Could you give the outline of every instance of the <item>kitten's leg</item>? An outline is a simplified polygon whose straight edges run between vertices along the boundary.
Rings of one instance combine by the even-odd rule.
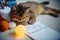
[[[57,17],[59,16],[60,10],[55,9],[47,7],[43,8],[45,9],[43,13],[41,14],[47,14],[52,16]]]
[[[34,24],[36,20],[36,19],[35,15],[31,15],[30,20],[29,18],[28,24]]]

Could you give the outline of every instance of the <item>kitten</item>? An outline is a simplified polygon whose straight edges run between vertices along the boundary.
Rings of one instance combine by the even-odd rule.
[[[10,12],[10,19],[11,19],[11,21],[14,21],[18,26],[19,24],[21,25],[22,24],[22,25],[27,25],[30,19],[32,19],[34,21],[35,20],[34,18],[35,18],[34,14],[32,14],[29,12],[30,8],[28,7],[27,8],[24,8],[21,5],[14,6],[11,8],[11,12]],[[31,15],[33,15],[31,16]],[[33,19],[32,18],[33,18]]]
[[[36,21],[36,17],[42,14],[46,14],[56,17],[60,16],[59,15],[58,13],[60,13],[60,10],[58,10],[44,6],[50,3],[48,2],[44,2],[40,3],[28,1],[28,2],[21,3],[17,5],[12,7],[11,10],[10,17],[11,21],[17,22],[16,23],[17,25],[22,24],[23,25],[32,24]]]

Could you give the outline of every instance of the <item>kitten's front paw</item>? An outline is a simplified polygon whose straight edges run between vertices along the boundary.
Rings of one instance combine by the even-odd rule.
[[[29,24],[31,25],[35,23],[36,19],[35,15],[32,15],[29,20],[28,23]]]
[[[29,20],[28,24],[32,25],[33,24],[35,23],[35,20]]]
[[[32,20],[31,18],[28,22],[28,24],[32,25],[33,24],[35,23],[36,19],[34,17]]]

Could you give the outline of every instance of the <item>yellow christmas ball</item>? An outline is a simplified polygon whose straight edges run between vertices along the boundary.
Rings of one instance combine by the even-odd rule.
[[[23,37],[24,36],[26,31],[25,30],[25,26],[21,25],[17,25],[19,26],[16,26],[15,31],[16,36],[19,37]]]

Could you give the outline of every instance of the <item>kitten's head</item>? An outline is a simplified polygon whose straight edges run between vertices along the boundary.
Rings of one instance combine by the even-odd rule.
[[[28,24],[28,22],[30,18],[31,14],[30,9],[30,7],[24,7],[21,5],[16,5],[18,6],[13,6],[11,9],[10,17],[11,21],[13,21],[17,23],[15,24],[20,24],[24,25]]]

